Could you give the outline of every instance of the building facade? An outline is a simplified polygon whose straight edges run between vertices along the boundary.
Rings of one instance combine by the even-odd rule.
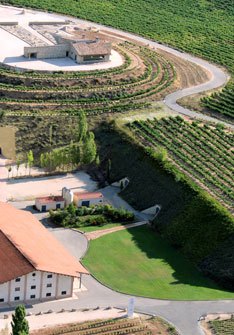
[[[44,197],[36,198],[35,201],[35,205],[38,211],[45,212],[50,210],[63,209],[65,206],[65,201],[63,197],[61,196],[47,196],[49,197]]]
[[[72,59],[76,62],[80,64],[86,63],[101,62],[106,62],[110,60],[111,52],[111,43],[101,40],[97,39],[91,40],[87,40],[84,36],[83,40],[81,37],[71,37],[60,35],[56,36],[57,42],[59,43],[55,45],[37,46],[24,47],[24,56],[30,59],[34,58],[39,59],[46,59],[63,58],[68,57]]]
[[[48,272],[34,271],[30,273],[20,277],[18,277],[0,285],[0,303],[8,303],[28,301],[41,300],[58,299],[72,296],[73,290],[73,285],[74,277],[66,276]]]
[[[81,274],[88,274],[88,271],[75,259],[31,213],[14,208],[9,204],[0,202],[0,301],[0,305],[16,302],[32,302],[36,300],[41,300],[58,299],[72,296],[74,288],[75,279],[79,281],[81,287]]]

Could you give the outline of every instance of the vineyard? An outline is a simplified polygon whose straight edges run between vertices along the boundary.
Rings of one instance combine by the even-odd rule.
[[[217,335],[233,335],[234,323],[234,318],[230,318],[232,319],[224,320],[214,320],[209,322],[210,329],[212,330],[212,334]]]
[[[32,72],[18,73],[8,69],[0,68],[0,85],[1,89],[0,108],[8,111],[8,115],[13,114],[18,114],[27,115],[31,112],[35,112],[38,114],[47,114],[55,112],[64,112],[74,116],[81,109],[91,114],[97,114],[105,112],[121,112],[125,110],[139,108],[147,105],[150,100],[155,99],[159,99],[167,93],[174,81],[176,74],[173,65],[165,58],[148,48],[135,45],[131,43],[126,42],[119,45],[118,49],[124,59],[124,64],[117,68],[106,70],[92,72],[56,73],[53,74]]]
[[[66,333],[77,335],[94,335],[98,334],[109,335],[125,335],[129,334],[142,335],[152,335],[156,334],[169,335],[178,335],[177,331],[171,326],[160,318],[142,319],[137,318],[131,320],[123,318],[124,319],[116,319],[106,320],[92,321],[84,323],[78,324],[69,324],[65,326],[61,326],[56,328],[52,328],[42,329],[30,333],[34,335],[58,335]]]
[[[170,158],[172,158],[181,171],[185,173],[198,182],[202,187],[206,189],[228,208],[232,211],[232,206],[234,198],[234,185],[233,174],[234,170],[233,147],[233,134],[223,130],[218,127],[214,128],[205,124],[201,125],[196,122],[189,123],[185,121],[180,117],[172,117],[159,120],[136,121],[129,126],[144,145],[153,147],[157,151],[162,147],[167,149]]]
[[[212,111],[216,113],[219,113],[230,118],[234,118],[234,83],[231,83],[225,87],[220,93],[216,93],[216,92],[212,94],[208,97],[204,97],[201,101],[202,105],[207,109]]]
[[[171,1],[166,3],[162,0],[136,1],[135,0],[118,2],[111,0],[100,3],[93,0],[88,1],[84,0],[79,1],[79,7],[75,0],[56,1],[50,0],[41,1],[35,0],[30,1],[20,0],[8,0],[7,3],[53,11],[77,16],[86,19],[130,31],[167,44],[207,59],[224,66],[233,74],[234,52],[232,40],[234,32],[233,29],[233,18],[234,14],[233,5],[233,1],[229,0],[223,1],[214,0],[204,1],[200,0],[192,3],[188,0],[173,2]],[[233,83],[227,88],[228,94],[225,91],[221,94],[206,99],[201,103],[210,111],[233,118],[233,100],[234,94]]]

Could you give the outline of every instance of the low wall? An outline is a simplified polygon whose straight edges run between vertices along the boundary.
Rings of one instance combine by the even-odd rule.
[[[18,25],[18,21],[6,22],[1,22],[0,20],[0,25],[5,26],[13,26]]]

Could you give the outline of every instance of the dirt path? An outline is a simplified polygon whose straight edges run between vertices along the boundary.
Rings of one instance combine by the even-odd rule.
[[[144,225],[148,223],[148,221],[143,221],[139,222],[125,225],[122,225],[117,227],[106,229],[90,232],[85,234],[88,240],[93,240],[105,235],[119,231],[132,228],[138,227],[142,225]]]

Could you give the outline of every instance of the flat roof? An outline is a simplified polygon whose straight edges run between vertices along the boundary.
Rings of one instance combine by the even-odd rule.
[[[36,270],[41,271],[55,273],[75,277],[79,277],[81,273],[89,273],[74,256],[70,254],[58,240],[36,219],[34,215],[29,212],[17,209],[6,203],[0,202],[0,230],[1,234],[0,247],[0,284],[10,280]],[[11,258],[5,255],[5,247]],[[4,263],[4,271],[2,271],[2,266]],[[18,263],[16,272],[15,265]]]

